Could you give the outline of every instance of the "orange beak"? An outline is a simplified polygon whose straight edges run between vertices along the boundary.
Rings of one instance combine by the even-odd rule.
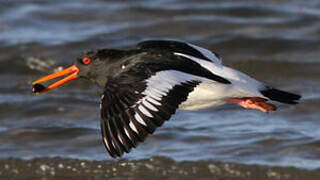
[[[43,93],[53,89],[69,81],[77,78],[78,77],[79,69],[77,66],[73,65],[61,71],[53,73],[38,80],[32,83],[33,87],[32,91],[34,92],[32,93]],[[69,75],[67,74],[72,74],[60,80],[55,83],[50,85],[49,87],[45,87],[39,83],[43,82],[56,78],[66,75]]]

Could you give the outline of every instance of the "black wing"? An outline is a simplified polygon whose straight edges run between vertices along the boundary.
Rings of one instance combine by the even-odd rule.
[[[196,76],[190,75],[178,71],[171,70],[167,71],[162,71],[155,74],[148,79],[129,83],[128,82],[119,80],[115,81],[110,80],[107,84],[101,102],[101,126],[103,141],[107,150],[112,157],[122,156],[124,152],[129,152],[132,147],[136,147],[138,143],[144,141],[148,134],[152,134],[156,128],[160,126],[174,114],[180,103],[186,100],[188,95],[200,81]]]
[[[200,47],[189,43],[179,41],[161,40],[147,40],[149,41],[144,41],[137,44],[138,47],[142,49],[158,49],[168,51],[181,53],[193,56],[211,62],[215,62],[220,64],[221,62],[220,56],[216,53]]]

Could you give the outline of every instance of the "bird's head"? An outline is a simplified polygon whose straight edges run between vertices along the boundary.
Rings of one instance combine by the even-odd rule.
[[[41,93],[46,92],[55,88],[67,82],[79,77],[88,79],[96,83],[100,86],[104,86],[106,83],[108,74],[113,66],[112,67],[113,61],[118,58],[114,58],[118,55],[117,50],[111,50],[103,49],[105,50],[87,51],[81,54],[77,59],[73,65],[60,71],[56,72],[41,78],[31,84],[33,85],[32,91],[35,93]],[[63,76],[67,76],[62,79],[46,87],[41,84],[40,83],[57,78]],[[108,66],[111,65],[111,67]]]

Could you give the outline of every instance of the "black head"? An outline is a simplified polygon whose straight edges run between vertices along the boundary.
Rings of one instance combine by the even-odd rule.
[[[104,87],[108,79],[108,75],[109,75],[115,71],[120,71],[113,64],[118,61],[124,55],[123,51],[110,49],[104,49],[100,50],[88,51],[82,53],[78,58],[77,56],[76,62],[71,66],[63,70],[49,75],[42,78],[38,80],[33,83],[33,92],[36,93],[45,92],[61,85],[71,80],[79,77],[88,79],[94,82],[100,86]],[[46,88],[39,83],[63,76],[68,74],[72,74],[65,78],[53,84]],[[43,88],[36,88],[41,86]]]

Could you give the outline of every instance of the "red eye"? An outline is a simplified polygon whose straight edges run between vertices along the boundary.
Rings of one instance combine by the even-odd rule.
[[[92,59],[88,57],[84,57],[83,59],[82,57],[82,63],[88,65],[86,64],[90,64],[91,60]]]

